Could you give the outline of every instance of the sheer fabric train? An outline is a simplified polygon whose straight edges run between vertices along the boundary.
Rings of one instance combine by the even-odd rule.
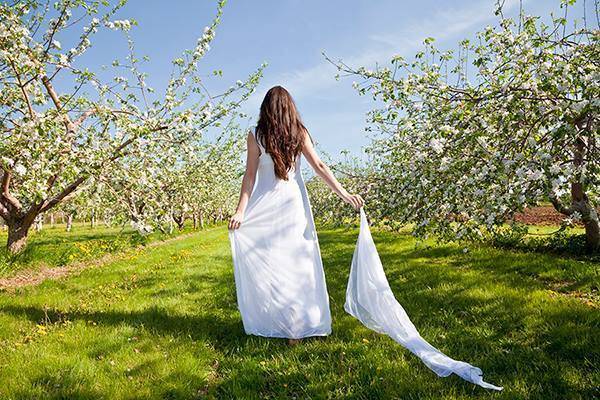
[[[423,362],[427,366],[439,376],[446,377],[453,373],[468,381],[488,389],[500,390],[504,388],[484,382],[482,376],[482,370],[465,362],[455,360],[445,355],[422,338],[399,302],[395,299],[388,282],[380,259],[371,235],[364,209],[360,209],[360,231],[353,257],[346,295],[345,310],[359,320],[365,326],[379,333],[386,334],[420,358]]]

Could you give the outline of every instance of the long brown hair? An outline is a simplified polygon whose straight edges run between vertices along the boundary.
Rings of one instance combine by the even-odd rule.
[[[281,86],[274,86],[267,92],[260,108],[260,114],[256,129],[256,138],[263,146],[266,152],[269,153],[274,163],[274,170],[277,177],[284,180],[288,179],[287,174],[295,165],[297,157],[302,150],[304,135],[308,133],[302,122],[293,99],[288,91]]]

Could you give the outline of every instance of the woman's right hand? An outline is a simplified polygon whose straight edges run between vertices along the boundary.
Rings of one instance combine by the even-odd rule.
[[[243,221],[243,217],[241,212],[235,212],[231,217],[229,222],[228,227],[231,230],[238,229]]]
[[[351,194],[347,193],[343,198],[344,201],[351,205],[357,210],[364,206],[364,200],[360,195],[356,194]]]

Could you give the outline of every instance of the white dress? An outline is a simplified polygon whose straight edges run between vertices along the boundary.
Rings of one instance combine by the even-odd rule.
[[[265,337],[298,338],[329,335],[331,331],[331,319],[327,289],[317,235],[307,192],[301,173],[301,155],[297,159],[295,167],[289,172],[287,182],[276,177],[272,158],[259,142],[261,152],[255,184],[240,227],[229,232],[233,261],[238,306],[246,333]]]

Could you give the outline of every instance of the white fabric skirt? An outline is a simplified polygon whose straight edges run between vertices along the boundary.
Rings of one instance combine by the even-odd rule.
[[[291,171],[287,181],[279,179],[275,176],[271,157],[263,151],[259,163],[256,182],[240,228],[229,232],[233,259],[238,308],[241,314],[245,333],[268,337],[298,338],[329,335],[331,331],[331,320],[328,295],[317,235],[306,189],[300,171],[300,157],[295,170]]]

